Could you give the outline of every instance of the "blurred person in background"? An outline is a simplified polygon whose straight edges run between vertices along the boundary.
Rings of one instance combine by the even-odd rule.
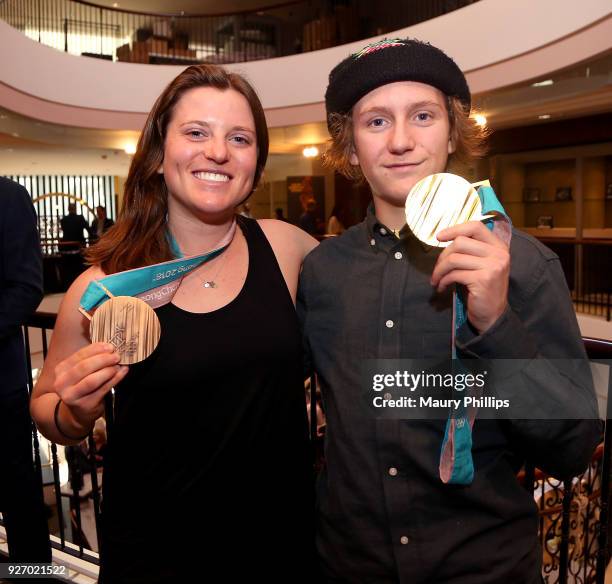
[[[91,243],[95,243],[108,229],[114,225],[114,221],[107,217],[105,206],[96,206],[96,217],[91,224],[90,235]]]

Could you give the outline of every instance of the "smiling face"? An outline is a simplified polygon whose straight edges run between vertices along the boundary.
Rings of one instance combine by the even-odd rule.
[[[450,139],[450,123],[444,94],[434,87],[417,82],[403,81],[384,85],[370,92],[355,104],[352,111],[354,152],[350,158],[351,164],[359,166],[370,186],[376,203],[378,199],[391,206],[403,208],[407,195],[416,182],[428,175],[445,171],[448,156],[454,149]]]
[[[168,214],[192,215],[204,220],[223,221],[233,214],[234,208],[244,200],[252,190],[257,161],[257,151],[255,125],[249,103],[243,95],[233,89],[221,90],[211,87],[198,87],[185,92],[174,108],[166,133],[163,162],[159,170],[163,174],[168,190]]]

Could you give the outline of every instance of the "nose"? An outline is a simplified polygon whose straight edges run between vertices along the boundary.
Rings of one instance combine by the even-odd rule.
[[[389,135],[388,148],[391,153],[396,154],[402,154],[407,151],[411,150],[415,148],[415,139],[412,130],[408,121],[398,120],[392,127]]]
[[[221,136],[213,136],[204,143],[204,156],[208,159],[218,164],[223,164],[229,160],[229,150],[225,138]]]

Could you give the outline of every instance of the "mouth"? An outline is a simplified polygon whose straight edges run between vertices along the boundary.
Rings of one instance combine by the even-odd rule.
[[[422,164],[423,160],[419,162],[406,162],[389,164],[383,166],[386,168],[392,170],[409,170],[417,167]]]
[[[221,183],[228,182],[232,177],[228,174],[224,172],[209,170],[200,170],[196,171],[192,171],[192,175],[199,180]]]

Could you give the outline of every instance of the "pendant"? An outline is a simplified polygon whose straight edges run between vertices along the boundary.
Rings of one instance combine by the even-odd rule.
[[[210,280],[212,281],[206,281],[203,283],[203,287],[206,288],[216,288],[217,286],[217,285],[214,281]]]

